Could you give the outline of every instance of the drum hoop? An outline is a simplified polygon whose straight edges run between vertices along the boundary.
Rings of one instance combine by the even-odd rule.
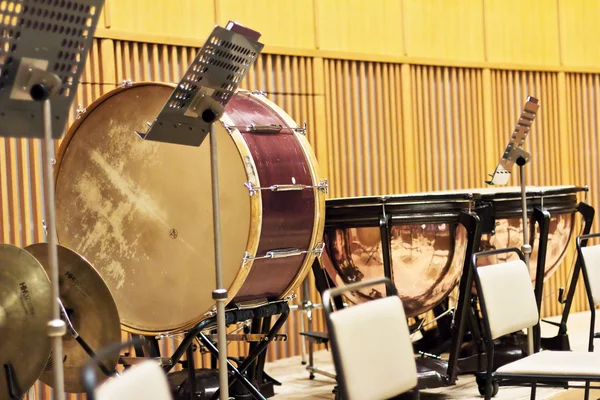
[[[61,142],[57,153],[53,179],[57,188],[60,169],[65,154],[70,143],[80,126],[93,111],[110,98],[126,90],[146,86],[163,86],[173,88],[177,85],[171,83],[144,81],[117,87],[109,91],[96,99],[87,107],[85,112],[71,125]],[[262,196],[258,193],[250,198],[250,229],[246,251],[253,254],[258,250],[260,235],[262,224]],[[260,186],[259,178],[256,172],[256,165],[248,147],[241,134],[237,129],[230,129],[229,133],[237,148],[248,178],[252,180],[256,185]],[[196,320],[181,325],[167,330],[143,330],[121,323],[121,329],[129,333],[144,335],[153,335],[161,333],[176,333],[191,328],[209,316],[205,315],[212,310],[204,310],[205,314],[199,314]],[[228,290],[227,302],[231,301],[243,286],[252,268],[251,262],[243,266],[240,259],[240,266],[237,273]],[[61,241],[57,234],[57,243]]]
[[[390,205],[399,204],[399,205],[430,203],[440,203],[448,201],[469,201],[484,200],[490,197],[495,196],[499,198],[520,198],[520,191],[508,192],[504,191],[500,192],[481,193],[482,189],[470,189],[445,192],[428,192],[371,196],[360,196],[331,198],[326,200],[327,206],[344,207],[363,206]],[[578,186],[555,186],[554,190],[550,185],[547,190],[540,187],[531,186],[527,188],[527,198],[575,194],[581,192],[586,192],[590,189],[586,186],[582,187]]]
[[[555,198],[571,196],[575,196],[579,193],[588,191],[588,187],[571,186],[566,187],[562,187],[558,189],[544,189],[536,187],[530,188],[527,189],[526,196],[528,200],[542,198]],[[516,191],[514,192],[482,193],[480,194],[482,202],[483,201],[517,200],[521,198],[521,193]]]
[[[325,195],[319,190],[313,190],[315,206],[312,237],[310,241],[307,255],[301,267],[296,276],[289,286],[282,294],[279,299],[288,297],[293,290],[304,280],[311,269],[314,261],[317,256],[312,251],[323,238],[325,219]],[[307,165],[310,170],[313,186],[317,186],[322,179],[322,176],[318,161],[315,154],[306,137],[302,134],[294,130],[294,135],[301,147],[305,156]],[[279,106],[262,95],[260,100],[273,109],[285,122],[291,128],[299,128],[297,122]],[[258,98],[259,96],[249,93],[253,97]]]

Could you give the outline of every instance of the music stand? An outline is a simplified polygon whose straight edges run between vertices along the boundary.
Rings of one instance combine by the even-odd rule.
[[[531,155],[523,149],[523,145],[533,123],[540,105],[538,99],[532,96],[528,96],[514,131],[504,152],[493,174],[490,175],[492,179],[485,182],[490,185],[503,185],[507,184],[510,177],[512,168],[515,163],[519,166],[523,225],[523,244],[521,249],[525,257],[525,262],[528,269],[530,264],[530,256],[532,248],[529,242],[529,232],[527,212],[526,183],[525,166],[531,160]],[[529,354],[533,354],[534,350],[533,339],[533,332],[530,328],[528,331],[528,348]]]
[[[0,9],[0,67],[0,137],[31,138],[42,139],[47,156],[43,161],[45,197],[49,239],[49,261],[51,272],[51,299],[59,299],[58,266],[56,243],[54,188],[52,169],[53,140],[62,137],[70,110],[92,41],[104,0],[85,0],[42,2],[31,0],[10,0],[3,2],[4,8]],[[62,360],[62,338],[66,330],[64,321],[60,317],[59,303],[53,300],[52,315],[48,325],[48,334],[52,340],[53,359]],[[64,400],[64,377],[63,364],[58,362],[54,369],[55,390],[58,400]]]
[[[216,302],[219,364],[220,398],[228,400],[229,396],[225,309],[228,294],[222,283],[222,264],[220,234],[220,211],[218,198],[217,143],[214,123],[220,119],[228,102],[264,47],[258,40],[262,34],[230,21],[225,28],[216,26],[177,86],[154,121],[148,124],[150,129],[145,133],[136,132],[142,139],[181,145],[200,146],[208,134],[210,136],[211,172],[216,288],[213,292],[213,298]],[[195,393],[189,393],[192,398]]]

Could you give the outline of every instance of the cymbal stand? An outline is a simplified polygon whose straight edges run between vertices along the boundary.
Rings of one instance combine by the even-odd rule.
[[[9,399],[14,400],[20,400],[22,396],[21,394],[21,390],[18,385],[14,372],[15,372],[13,367],[10,363],[8,364],[4,364],[4,369]]]
[[[69,317],[67,312],[61,300],[57,298],[59,306],[62,319],[66,325],[66,329],[71,335],[86,352],[92,359],[96,358],[96,354],[83,338],[79,334],[75,329],[72,324]],[[110,371],[102,361],[98,361],[98,365],[101,371],[108,377],[113,376],[118,374],[116,370]]]

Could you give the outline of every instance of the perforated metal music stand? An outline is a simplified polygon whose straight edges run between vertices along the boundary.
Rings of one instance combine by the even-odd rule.
[[[55,221],[54,184],[52,177],[52,166],[53,140],[62,137],[68,116],[93,38],[104,0],[7,0],[0,3],[0,137],[33,138],[43,139],[46,151],[46,158],[43,163],[45,182],[44,186],[49,230],[49,259],[51,270],[51,299],[58,299],[59,295]],[[53,359],[62,360],[62,337],[65,332],[65,324],[60,317],[59,302],[53,301],[52,318],[48,325],[48,334],[52,339]],[[54,364],[55,393],[59,400],[64,399],[64,387],[63,364],[59,362]]]
[[[523,228],[523,245],[521,249],[525,257],[525,262],[528,268],[530,264],[530,256],[532,249],[529,243],[529,231],[527,213],[525,165],[530,161],[531,155],[523,149],[523,145],[537,114],[537,112],[540,106],[537,98],[528,96],[514,131],[504,152],[493,174],[489,175],[493,178],[485,183],[492,185],[503,185],[507,184],[510,178],[512,168],[515,163],[519,166],[520,176]],[[533,354],[533,333],[531,329],[528,332],[528,348],[529,354]]]
[[[256,41],[261,37],[259,33],[232,22],[230,22],[225,29],[217,25],[171,95],[155,120],[149,124],[149,130],[145,133],[137,132],[142,139],[183,145],[200,146],[210,131],[212,123],[216,122],[223,114],[224,108],[255,61],[264,45]]]
[[[228,294],[222,283],[222,262],[220,234],[220,210],[218,197],[217,144],[214,124],[223,114],[226,105],[233,95],[255,61],[264,46],[257,41],[261,34],[230,21],[224,29],[217,25],[154,121],[149,123],[149,129],[146,133],[136,132],[142,139],[189,146],[200,146],[210,133],[211,173],[216,283],[216,289],[212,294],[217,306],[217,323],[220,385],[220,399],[229,400],[225,307]]]

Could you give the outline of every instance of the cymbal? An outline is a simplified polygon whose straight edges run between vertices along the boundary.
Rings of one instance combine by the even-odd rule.
[[[31,254],[16,246],[0,243],[0,400],[9,400],[5,371],[6,366],[11,365],[14,380],[18,384],[19,396],[27,391],[37,380],[48,360],[51,350],[51,341],[47,334],[47,325],[51,316],[51,288],[48,276],[38,261]]]
[[[74,328],[93,351],[97,353],[103,348],[112,344],[121,342],[121,331],[118,310],[109,289],[99,274],[88,261],[77,253],[63,246],[57,245],[59,273],[60,299]],[[80,393],[85,391],[81,378],[81,373],[84,366],[91,358],[68,331],[63,338],[63,359],[65,383],[65,392]],[[39,261],[49,274],[48,245],[44,243],[37,243],[24,248]],[[51,358],[39,379],[48,385],[53,386],[52,361]],[[119,356],[115,355],[103,361],[107,368],[112,371],[117,364]],[[97,366],[96,375],[99,382],[105,380],[106,376]]]

